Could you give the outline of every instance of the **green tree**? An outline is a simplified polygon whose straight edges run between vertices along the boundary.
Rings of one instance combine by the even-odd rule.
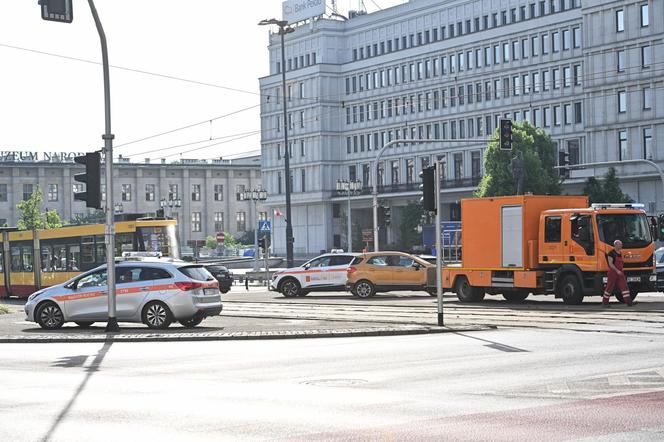
[[[70,220],[70,224],[78,225],[83,224],[101,224],[105,223],[105,214],[103,210],[97,210],[91,213],[81,214],[77,214]]]
[[[524,166],[525,175],[523,191],[541,195],[548,194],[560,194],[561,190],[558,173],[555,168],[557,161],[557,148],[549,134],[542,130],[536,128],[528,122],[513,122],[513,136],[512,151],[500,151],[499,146],[499,130],[494,131],[485,151],[485,159],[484,163],[485,173],[475,193],[479,197],[516,195],[516,181],[512,169],[512,159],[518,152],[522,155]]]
[[[46,229],[50,229],[62,227],[64,223],[61,218],[57,211],[47,210],[45,214],[45,218],[46,222],[45,227]]]
[[[18,230],[25,230],[44,229],[44,216],[41,210],[41,206],[43,201],[43,195],[39,186],[35,189],[31,196],[26,200],[19,202],[16,207],[22,212],[18,224]]]
[[[224,244],[226,248],[236,248],[238,244],[234,236],[232,235],[228,232],[224,232],[225,237],[225,241]]]
[[[587,179],[584,186],[583,193],[588,196],[591,204],[596,203],[623,203],[634,202],[627,194],[623,193],[620,187],[619,179],[616,174],[615,168],[611,167],[604,176],[603,182],[591,177]]]
[[[206,247],[212,250],[214,250],[217,248],[218,244],[215,236],[210,235],[206,237]]]
[[[401,221],[399,225],[400,235],[400,249],[406,251],[412,250],[414,246],[422,243],[421,234],[415,230],[420,223],[424,212],[421,204],[416,202],[409,202],[401,211]]]

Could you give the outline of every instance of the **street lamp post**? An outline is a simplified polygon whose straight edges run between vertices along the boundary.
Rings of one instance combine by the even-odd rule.
[[[281,69],[282,79],[283,113],[284,142],[285,150],[284,162],[285,172],[285,183],[286,215],[285,219],[286,227],[286,250],[287,268],[293,267],[293,235],[291,213],[291,192],[290,167],[290,151],[288,141],[288,129],[286,83],[285,47],[284,38],[285,34],[294,32],[294,29],[288,26],[288,21],[273,19],[260,20],[259,25],[277,25],[279,28],[279,32],[281,44]]]
[[[351,195],[354,195],[360,193],[362,189],[362,182],[358,180],[337,180],[336,186],[336,190],[340,193],[346,195],[348,204],[347,209],[347,236],[348,252],[352,252],[352,235],[351,212]]]
[[[257,205],[258,201],[265,201],[267,198],[267,191],[261,188],[252,190],[248,190],[240,194],[241,200],[246,201],[252,200],[254,203],[254,215],[255,221],[258,221],[257,211]],[[258,222],[254,226],[254,245],[255,249],[254,256],[254,271],[259,271],[259,266],[258,235]]]

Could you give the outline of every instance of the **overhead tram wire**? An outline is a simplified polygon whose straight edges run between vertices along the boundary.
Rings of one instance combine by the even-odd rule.
[[[189,153],[196,151],[203,150],[215,146],[228,143],[260,134],[260,130],[255,133],[251,133],[246,135],[239,136],[232,139],[214,143],[208,145],[195,148],[176,153],[163,156],[160,158],[169,158],[171,157]]]
[[[158,148],[127,155],[124,155],[125,158],[129,158],[141,156],[152,153],[164,151],[181,147],[191,146],[191,145],[204,143],[212,141],[230,138],[238,136],[247,135],[253,135],[261,132],[259,129],[254,131],[250,131],[239,133],[204,139],[197,141],[186,143],[165,147]]]

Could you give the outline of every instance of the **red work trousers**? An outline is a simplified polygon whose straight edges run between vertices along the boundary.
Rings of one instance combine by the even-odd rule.
[[[626,279],[624,273],[620,275],[613,271],[609,271],[607,284],[603,296],[603,302],[607,304],[616,285],[617,285],[622,294],[624,299],[629,299],[630,294]]]

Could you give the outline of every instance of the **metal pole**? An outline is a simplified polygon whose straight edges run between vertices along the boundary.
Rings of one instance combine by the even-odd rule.
[[[435,191],[436,195],[435,200],[436,213],[435,220],[435,231],[436,253],[436,282],[437,304],[437,322],[439,326],[444,326],[443,311],[443,301],[442,278],[442,252],[441,229],[441,218],[440,189],[440,172],[441,166],[438,160],[435,165]]]
[[[258,222],[257,209],[257,200],[254,199],[254,217],[256,225],[254,227],[254,244],[255,248],[254,259],[254,271],[259,271],[259,254],[260,256],[258,245],[258,225],[257,220]]]
[[[286,193],[285,197],[286,201],[286,250],[287,268],[293,267],[293,235],[291,213],[291,192],[290,169],[290,149],[288,143],[288,129],[287,106],[286,69],[284,36],[285,34],[285,25],[280,25],[281,55],[282,86],[283,104],[284,133],[285,155],[285,189]]]
[[[350,186],[351,186],[350,181],[350,179],[348,184],[349,186],[347,194],[348,198],[348,210],[347,219],[348,227],[347,225],[348,247],[348,252],[352,252],[352,236],[351,213],[351,193]]]
[[[109,66],[106,37],[93,0],[88,0],[91,12],[93,16],[100,39],[102,53],[104,86],[105,118],[105,133],[101,136],[104,140],[104,154],[106,177],[106,230],[105,234],[106,240],[107,276],[108,298],[108,318],[106,332],[115,332],[119,331],[116,315],[115,259],[114,253],[115,245],[114,211],[113,196],[113,142],[114,136],[111,131],[110,89]]]

